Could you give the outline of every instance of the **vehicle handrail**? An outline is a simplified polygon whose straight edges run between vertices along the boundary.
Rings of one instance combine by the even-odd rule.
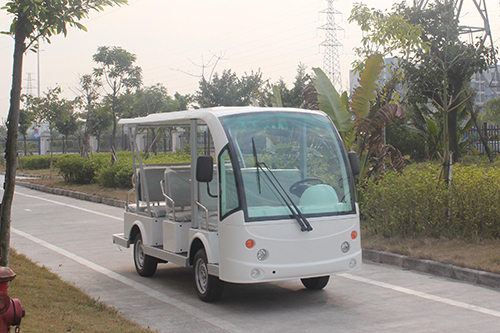
[[[166,200],[165,204],[166,204],[167,208],[168,206],[167,200],[169,200],[170,201],[172,205],[173,221],[176,221],[175,206],[175,201],[165,193],[164,188],[164,180],[160,180],[160,185],[162,193]]]
[[[195,203],[205,211],[206,223],[206,230],[209,230],[209,212],[207,208],[208,207],[206,207],[198,201],[195,201]]]
[[[129,200],[130,195],[134,192],[135,192],[135,185],[132,189],[127,192],[125,208],[126,208],[126,211],[132,211],[132,210],[129,205],[130,201]]]

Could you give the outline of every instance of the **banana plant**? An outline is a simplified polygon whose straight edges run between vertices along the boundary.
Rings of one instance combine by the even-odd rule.
[[[406,115],[402,107],[384,100],[378,92],[378,81],[383,68],[383,59],[381,55],[375,55],[368,58],[364,70],[360,73],[359,86],[354,92],[349,103],[346,91],[341,96],[328,78],[320,68],[312,68],[317,76],[312,80],[316,90],[319,109],[328,114],[337,128],[343,140],[346,150],[355,150],[360,158],[361,175],[368,178],[372,174],[383,171],[387,163],[397,170],[402,170],[404,163],[404,158],[400,152],[392,146],[385,143],[384,133],[387,126],[395,119],[403,119]]]

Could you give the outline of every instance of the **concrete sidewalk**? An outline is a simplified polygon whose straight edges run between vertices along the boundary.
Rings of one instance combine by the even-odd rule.
[[[430,260],[412,258],[408,256],[368,249],[363,249],[363,259],[375,262],[397,266],[406,269],[454,279],[458,280],[487,286],[495,288],[500,288],[500,274],[497,274],[438,262]],[[43,185],[20,181],[18,180],[15,184],[28,188],[53,194],[66,196],[88,201],[104,204],[117,207],[125,207],[125,201],[116,199],[107,198],[80,192],[62,189],[53,188]]]

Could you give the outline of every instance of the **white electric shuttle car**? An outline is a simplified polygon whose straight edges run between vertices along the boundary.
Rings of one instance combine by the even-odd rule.
[[[358,206],[355,201],[355,187],[354,176],[359,169],[356,153],[346,153],[338,133],[331,120],[323,112],[289,108],[220,107],[216,108],[153,114],[144,117],[120,120],[130,140],[134,166],[134,182],[135,200],[127,199],[123,233],[113,235],[113,243],[126,247],[134,246],[133,254],[136,270],[140,276],[152,276],[160,263],[170,262],[177,265],[194,267],[194,283],[200,300],[213,301],[219,299],[223,291],[224,281],[234,283],[256,283],[300,278],[307,289],[322,289],[327,285],[330,275],[360,270],[362,263]],[[190,150],[191,162],[182,164],[147,164],[140,150],[144,143],[143,137],[146,129],[153,129],[159,134],[162,128],[173,148]]]

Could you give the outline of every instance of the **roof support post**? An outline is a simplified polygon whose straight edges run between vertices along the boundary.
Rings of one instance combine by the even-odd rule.
[[[192,228],[199,228],[198,213],[198,207],[196,203],[198,200],[198,183],[196,179],[196,165],[198,148],[197,135],[197,119],[191,119],[190,147],[191,149],[191,210]]]

